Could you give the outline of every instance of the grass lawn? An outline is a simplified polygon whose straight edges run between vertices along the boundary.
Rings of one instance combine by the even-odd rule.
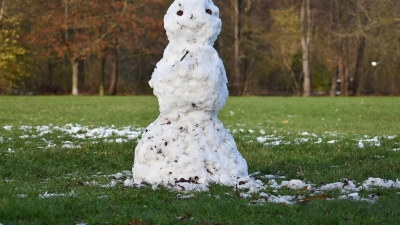
[[[298,179],[313,186],[314,190],[281,188],[268,188],[262,191],[270,196],[295,196],[300,199],[291,205],[266,202],[262,204],[253,204],[261,199],[259,193],[251,194],[250,198],[237,198],[235,188],[211,185],[209,192],[196,192],[189,198],[181,198],[182,194],[161,187],[155,190],[150,187],[126,188],[121,182],[129,176],[134,159],[134,150],[143,129],[158,117],[158,106],[156,97],[8,97],[0,96],[0,224],[230,224],[398,224],[400,216],[400,189],[379,187],[357,191],[360,198],[369,199],[371,195],[380,197],[375,203],[340,197],[353,193],[337,189],[316,192],[315,188],[328,183],[352,181],[359,186],[370,177],[392,180],[400,179],[400,97],[373,97],[339,98],[231,97],[218,117],[233,134],[240,151],[248,164],[250,173],[261,172],[253,176],[267,184],[270,179],[262,176],[268,174],[282,176],[275,179],[277,183]]]

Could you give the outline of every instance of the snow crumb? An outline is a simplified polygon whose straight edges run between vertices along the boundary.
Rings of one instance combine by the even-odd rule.
[[[338,141],[336,140],[331,140],[326,142],[329,144],[333,144]]]
[[[66,194],[62,194],[48,193],[47,191],[42,195],[43,194],[39,194],[39,197],[42,198],[57,197],[62,197],[66,196],[73,197],[75,196],[75,193],[73,189],[70,193]]]
[[[394,135],[392,136],[386,135],[382,136],[390,140],[392,140],[396,138],[398,136]]]
[[[240,193],[240,197],[245,198],[251,198],[253,197],[249,194],[244,193]]]
[[[251,176],[257,175],[261,173],[262,172],[258,171],[256,172],[254,172],[250,174],[248,175]]]
[[[17,197],[22,198],[26,198],[29,196],[26,194],[17,194]]]
[[[124,175],[121,173],[118,173],[110,175],[116,179],[122,178]]]
[[[297,190],[305,188],[307,188],[307,190],[311,190],[311,185],[307,184],[302,181],[297,179],[292,179],[294,180],[286,181],[282,181],[281,186],[284,187],[292,189]]]
[[[326,191],[337,189],[352,190],[356,190],[356,185],[351,181],[344,180],[344,182],[337,182],[324,185],[323,185],[317,190]]]
[[[281,195],[277,196],[273,196],[273,195],[269,197],[267,201],[271,203],[276,203],[281,204],[292,205],[296,203],[293,201],[295,198],[295,196],[279,196]]]
[[[357,189],[364,189],[368,190],[374,187],[393,188],[400,188],[400,182],[397,178],[396,183],[395,181],[378,178],[374,178],[370,177],[368,180],[364,181],[362,185]]]
[[[196,196],[194,194],[186,195],[178,194],[177,193],[176,198],[181,199],[188,199],[193,198]]]
[[[108,188],[114,187],[117,183],[115,180],[112,180],[109,184],[101,185],[101,187]]]
[[[64,144],[60,147],[63,148],[71,148],[69,149],[77,148],[81,148],[81,146],[79,145],[75,145],[71,142],[69,141],[68,141],[64,142]]]
[[[10,125],[3,126],[4,129],[8,131],[9,131],[13,128],[12,127],[11,125]]]
[[[400,148],[396,148],[394,149],[392,150],[394,151],[400,151]]]
[[[110,197],[108,196],[99,196],[96,198],[101,199],[108,199]]]
[[[381,146],[381,142],[379,141],[379,137],[377,137],[377,136],[371,139],[371,138],[368,137],[370,136],[364,135],[364,139],[359,140],[357,145],[358,145],[359,148],[364,148],[365,144],[366,143],[367,143],[372,146],[376,146],[379,147]]]
[[[352,193],[345,195],[339,196],[339,199],[349,199],[359,201],[363,201],[373,203],[375,203],[377,200],[378,202],[379,196],[375,195],[371,195],[367,196],[370,198],[364,198],[360,197],[358,192],[354,192],[356,193]]]
[[[283,179],[287,177],[283,176],[275,175],[267,174],[269,175],[264,175],[263,178],[270,179]]]
[[[121,138],[119,138],[115,140],[116,143],[120,143],[127,142],[127,141]]]

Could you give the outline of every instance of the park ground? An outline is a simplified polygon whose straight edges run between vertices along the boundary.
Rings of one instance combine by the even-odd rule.
[[[125,187],[123,181],[131,176],[130,172],[134,159],[134,149],[142,132],[158,115],[158,106],[156,97],[27,97],[13,97],[1,96],[0,104],[0,224],[229,224],[396,224],[400,215],[400,189],[399,185],[400,173],[400,97],[308,98],[286,97],[231,97],[219,117],[235,138],[240,152],[247,161],[250,173],[264,184],[264,189],[248,195],[248,191],[212,184],[206,192],[179,192],[149,185],[139,188]],[[284,187],[283,182],[300,179],[307,187],[296,189]],[[341,183],[342,187],[320,190],[328,184]],[[271,201],[286,196],[290,201]],[[381,182],[371,186],[371,177]],[[343,188],[353,183],[357,189]]]

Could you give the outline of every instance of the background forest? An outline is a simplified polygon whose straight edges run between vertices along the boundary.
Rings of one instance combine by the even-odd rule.
[[[215,45],[226,67],[231,95],[346,95],[400,95],[400,0],[213,0],[220,9],[223,26],[221,34]],[[138,95],[147,95],[153,93],[147,83],[150,78],[155,65],[161,58],[168,41],[163,28],[163,16],[173,0],[0,0],[0,94],[29,94]]]

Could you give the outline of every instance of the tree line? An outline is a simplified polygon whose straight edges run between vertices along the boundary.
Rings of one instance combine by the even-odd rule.
[[[223,27],[215,46],[225,65],[229,81],[228,85],[231,95],[335,95],[400,95],[400,1],[394,0],[213,0],[220,10]],[[101,95],[130,94],[142,95],[153,93],[147,83],[168,42],[163,27],[163,16],[173,0],[0,0],[0,94],[44,94]]]

